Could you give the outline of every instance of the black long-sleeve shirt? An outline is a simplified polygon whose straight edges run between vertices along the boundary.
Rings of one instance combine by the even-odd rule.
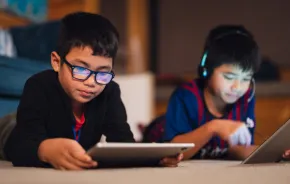
[[[57,73],[52,70],[48,70],[37,74],[28,79],[25,85],[17,112],[17,124],[10,136],[4,148],[5,153],[9,160],[16,166],[46,167],[47,165],[39,160],[38,153],[38,147],[43,140],[51,138],[66,138],[75,139],[72,128],[76,122],[72,112],[71,101],[69,97],[65,92],[59,82]],[[127,118],[126,111],[120,96],[120,90],[118,84],[112,81],[105,88],[102,93],[86,105],[85,116],[85,122],[83,126],[79,140],[80,145],[86,150],[90,148],[98,142],[102,135],[106,135],[106,142],[134,142],[133,135],[127,122]]]

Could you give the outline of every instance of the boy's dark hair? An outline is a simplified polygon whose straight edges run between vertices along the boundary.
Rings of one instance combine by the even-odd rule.
[[[83,12],[77,12],[66,15],[61,21],[60,32],[57,48],[57,52],[62,58],[66,56],[69,52],[71,48],[76,47],[83,47],[88,46],[93,49],[93,54],[95,55],[108,57],[114,59],[117,53],[119,40],[119,34],[117,30],[111,22],[107,19],[101,15]]]
[[[235,64],[242,68],[245,72],[251,70],[256,73],[259,68],[261,60],[260,57],[260,52],[257,44],[253,36],[244,26],[240,25],[220,25],[211,30],[206,40],[204,48],[203,58],[204,62],[201,61],[201,65],[199,67],[199,73],[202,77],[202,73],[206,68],[208,76],[206,77],[210,76],[215,68],[224,64]]]

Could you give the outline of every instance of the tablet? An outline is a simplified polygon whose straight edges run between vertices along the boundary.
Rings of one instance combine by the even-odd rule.
[[[150,166],[155,164],[165,157],[176,156],[180,153],[184,152],[194,147],[194,143],[184,143],[186,144],[180,143],[98,143],[86,152],[91,156],[93,160],[97,161],[99,165],[112,166],[112,165],[119,166],[146,166],[146,165]]]
[[[247,158],[241,163],[244,164],[252,164],[267,163],[271,163],[278,162],[282,160],[282,156],[285,151],[286,150],[290,149],[290,119],[285,123],[269,138],[261,145]]]

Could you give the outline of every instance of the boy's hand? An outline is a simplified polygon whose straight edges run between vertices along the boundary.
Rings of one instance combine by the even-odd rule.
[[[290,159],[290,149],[288,150],[286,150],[283,155],[283,158],[288,159]]]
[[[222,139],[226,141],[231,145],[249,145],[251,144],[251,140],[252,138],[250,133],[248,129],[245,124],[245,123],[237,121],[229,120],[214,120],[211,122],[213,129],[214,133]]]
[[[85,168],[89,168],[97,166],[97,163],[91,159],[92,158],[88,155],[87,155],[85,151],[78,142],[75,141],[70,139],[61,138],[57,138],[53,139],[48,139],[42,142],[39,147],[38,151],[38,155],[41,161],[47,162],[54,166],[56,169],[65,170],[81,170]]]
[[[179,162],[183,159],[183,154],[179,154],[178,156],[174,157],[167,157],[161,160],[159,164],[160,166],[169,167],[177,167]]]

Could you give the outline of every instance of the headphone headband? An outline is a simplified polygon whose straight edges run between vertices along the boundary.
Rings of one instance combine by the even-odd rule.
[[[233,30],[235,31],[230,31],[223,33],[222,33],[218,35],[214,38],[213,39],[212,41],[215,41],[220,39],[229,35],[242,35],[246,37],[248,37],[250,36],[246,33],[239,30]]]

